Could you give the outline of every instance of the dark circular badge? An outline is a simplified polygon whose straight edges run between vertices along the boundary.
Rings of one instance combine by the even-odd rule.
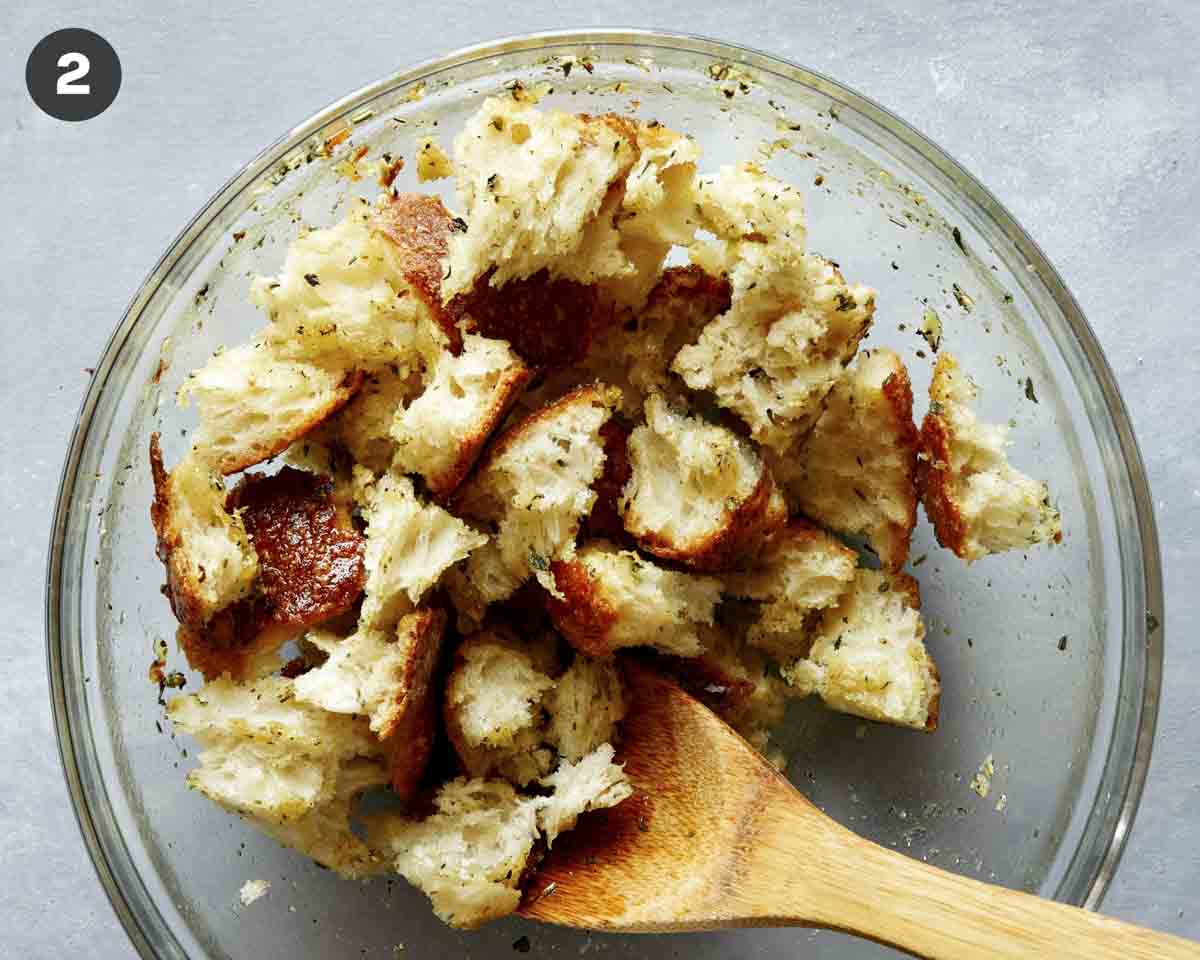
[[[32,99],[42,111],[60,120],[75,122],[89,120],[99,115],[114,102],[121,84],[121,65],[115,50],[104,38],[92,31],[78,28],[56,30],[41,40],[29,55],[26,66],[26,84]]]

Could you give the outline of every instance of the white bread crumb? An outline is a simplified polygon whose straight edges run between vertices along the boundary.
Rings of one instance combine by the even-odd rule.
[[[544,698],[549,718],[546,733],[546,740],[554,745],[560,756],[573,762],[580,760],[603,744],[616,742],[617,726],[628,712],[629,701],[620,672],[612,661],[596,660],[578,653],[570,666]]]

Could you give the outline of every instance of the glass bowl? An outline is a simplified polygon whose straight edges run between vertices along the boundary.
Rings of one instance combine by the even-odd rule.
[[[174,636],[149,522],[148,435],[161,431],[168,463],[181,456],[192,415],[174,404],[175,388],[219,345],[243,341],[262,319],[246,301],[247,274],[273,270],[302,223],[330,224],[350,197],[378,189],[366,167],[385,150],[409,158],[399,186],[415,190],[414,144],[428,135],[445,144],[484,97],[519,84],[545,104],[577,111],[629,111],[697,136],[706,168],[748,157],[807,191],[811,247],[839,261],[847,277],[877,287],[879,311],[869,343],[899,349],[911,369],[920,416],[933,356],[916,331],[927,307],[942,318],[943,342],[980,384],[983,417],[1014,424],[1013,462],[1048,481],[1065,519],[1062,546],[987,558],[968,569],[936,545],[923,522],[914,536],[912,567],[924,590],[929,645],[944,678],[941,727],[933,736],[868,724],[802,702],[791,707],[784,735],[793,781],[822,808],[864,836],[951,870],[1085,906],[1097,906],[1120,856],[1146,774],[1158,702],[1163,643],[1159,555],[1145,474],[1114,379],[1078,306],[1034,243],[985,189],[933,144],[878,105],[822,76],[770,56],[707,40],[646,31],[539,34],[472,48],[392,76],[342,99],[288,133],[247,165],[189,224],[146,280],[109,342],[79,416],[59,494],[48,575],[48,655],[59,743],[78,819],[102,883],[137,949],[146,957],[346,956],[455,955],[509,957],[515,940],[528,935],[534,954],[599,950],[621,957],[721,957],[868,956],[883,950],[836,934],[790,929],[653,937],[593,936],[506,919],[472,935],[451,931],[435,921],[423,897],[398,879],[348,883],[268,841],[184,787],[192,744],[173,735],[147,673],[156,642]],[[267,898],[243,909],[237,891],[250,878],[272,882]],[[975,775],[988,756],[996,769],[987,797]]]

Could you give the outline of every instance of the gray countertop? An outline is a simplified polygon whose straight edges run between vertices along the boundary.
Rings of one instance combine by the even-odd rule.
[[[97,960],[133,954],[91,870],[69,807],[52,732],[44,664],[42,590],[51,509],[67,441],[92,366],[128,299],[178,230],[227,177],[271,139],[333,98],[402,66],[478,40],[538,29],[636,23],[704,34],[764,49],[823,71],[882,102],[948,149],[994,191],[1045,249],[1083,306],[1119,379],[1146,459],[1160,526],[1166,579],[1168,652],[1157,746],[1141,810],[1104,910],[1118,917],[1200,939],[1200,773],[1195,764],[1200,723],[1200,652],[1191,639],[1200,621],[1200,592],[1185,580],[1200,562],[1200,461],[1194,404],[1200,384],[1200,325],[1191,313],[1200,297],[1200,96],[1200,4],[1185,0],[1133,4],[1123,0],[881,0],[732,4],[668,0],[651,10],[612,0],[358,4],[287,0],[210,4],[113,0],[103,5],[46,0],[10,5],[0,23],[6,78],[0,89],[0,195],[7,219],[0,234],[0,316],[5,335],[4,377],[0,379],[0,499],[0,622],[8,623],[0,680],[0,952],[9,957],[59,957],[76,951]],[[124,85],[114,106],[95,121],[67,125],[40,114],[26,93],[19,67],[41,36],[68,25],[89,27],[109,38],[123,60]]]

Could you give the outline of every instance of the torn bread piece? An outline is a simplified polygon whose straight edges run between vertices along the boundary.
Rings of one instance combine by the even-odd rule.
[[[506,415],[533,373],[504,341],[468,334],[457,357],[446,351],[437,358],[421,394],[406,407],[396,411],[389,431],[395,443],[395,466],[403,472],[421,474],[434,500],[444,500],[456,489],[475,462],[489,436]]]
[[[259,561],[254,594],[224,607],[202,624],[183,623],[176,638],[190,665],[210,680],[226,673],[236,679],[253,679],[278,668],[277,650],[312,625],[335,618],[353,609],[362,593],[365,579],[362,535],[355,529],[346,505],[339,502],[329,479],[287,466],[275,475],[246,474],[226,498],[225,507],[239,518]]]
[[[379,748],[364,719],[330,713],[297,701],[292,680],[271,676],[243,686],[225,678],[206,684],[197,694],[174,698],[167,709],[175,728],[196,738],[202,746],[199,766],[188,775],[188,785],[221,806],[244,817],[275,838],[349,877],[378,872],[382,864],[350,831],[350,815],[355,797],[367,787],[387,783],[386,770],[378,758]]]
[[[512,98],[489,98],[469,120],[454,142],[454,165],[459,196],[467,229],[451,235],[443,272],[443,299],[471,289],[477,279],[492,270],[489,282],[496,288],[546,269],[551,275],[585,283],[631,272],[631,266],[619,248],[619,236],[610,216],[600,216],[602,206],[633,164],[638,149],[628,133],[602,121],[559,112],[544,112]]]
[[[807,625],[812,612],[835,605],[855,580],[858,555],[835,538],[803,520],[793,520],[771,539],[751,571],[725,575],[725,589],[734,596],[758,601],[757,611],[746,632],[747,641],[778,659],[794,658],[807,652],[810,641]]]
[[[181,407],[195,403],[200,423],[192,441],[195,451],[215,464],[222,474],[231,474],[272,458],[320,426],[350,402],[363,382],[361,372],[280,357],[265,340],[258,338],[249,343],[217,353],[204,366],[191,373],[177,393]]]
[[[616,743],[619,724],[625,718],[630,705],[623,678],[613,659],[596,660],[577,653],[572,663],[547,693],[543,701],[548,717],[545,737],[563,759],[577,762],[604,744]]]
[[[369,845],[393,862],[395,870],[430,897],[435,914],[446,924],[463,929],[474,929],[489,921],[514,912],[522,896],[518,887],[538,835],[536,800],[520,796],[507,781],[462,778],[443,784],[434,799],[435,813],[421,821],[385,814],[364,817]]]
[[[389,761],[390,781],[394,791],[403,801],[411,800],[425,771],[437,732],[437,696],[432,687],[433,673],[439,658],[446,622],[444,611],[423,609],[402,617],[393,634],[362,627],[345,640],[320,634],[309,635],[328,656],[324,663],[295,678],[296,698],[332,712],[366,716]]]
[[[776,471],[776,476],[800,511],[826,528],[848,535],[865,536],[885,568],[895,571],[904,566],[916,517],[916,483],[918,436],[912,417],[912,392],[908,374],[899,356],[888,349],[862,351],[828,395],[825,409],[804,445],[780,460],[790,460],[789,468]]]
[[[811,630],[812,646],[807,654],[782,668],[783,678],[801,695],[817,694],[832,709],[882,722],[930,731],[936,729],[941,689],[937,667],[924,645],[925,626],[919,615],[920,597],[917,582],[907,575],[860,568],[854,584],[837,605],[824,611]]]
[[[490,526],[497,532],[491,541],[471,555],[457,588],[450,581],[457,605],[465,594],[472,595],[468,606],[477,614],[480,606],[509,597],[532,573],[547,589],[554,590],[550,562],[571,555],[581,519],[589,513],[597,496],[592,486],[603,469],[604,455],[598,434],[620,402],[620,391],[602,384],[592,384],[576,390],[519,421],[491,444],[472,476],[459,487],[450,506],[459,515]]]
[[[669,129],[657,122],[644,123],[618,117],[637,144],[638,156],[626,178],[615,221],[620,239],[620,249],[633,267],[633,272],[600,281],[600,288],[618,307],[635,312],[642,308],[662,273],[665,260],[673,245],[688,246],[694,242],[698,221],[696,210],[696,166],[700,153],[699,147],[692,138]]]
[[[265,311],[271,322],[261,336],[277,356],[345,370],[372,369],[392,363],[408,371],[441,337],[438,326],[406,278],[402,250],[372,225],[372,208],[363,202],[337,225],[304,233],[290,244],[282,269],[275,277],[256,277],[251,285],[251,300]]]
[[[621,550],[606,541],[595,541],[580,547],[572,559],[553,563],[551,567],[558,595],[547,596],[547,606],[555,626],[576,649],[592,657],[604,657],[623,647],[648,646],[681,656],[695,656],[703,650],[699,626],[713,623],[713,611],[720,598],[721,582],[715,578],[664,569],[633,551]]]
[[[387,474],[365,492],[366,505],[365,560],[367,576],[360,623],[376,629],[391,630],[402,615],[411,611],[448,569],[485,545],[489,539],[440,507],[419,501],[409,478]]]
[[[528,647],[505,628],[493,628],[466,637],[456,652],[443,703],[446,730],[464,770],[473,777],[499,775],[522,786],[550,771],[554,753],[544,742],[545,713],[543,701],[556,682],[550,674],[557,671],[557,662],[551,666],[535,647]]]
[[[615,751],[611,744],[603,743],[575,762],[565,759],[561,760],[554,772],[540,779],[539,784],[552,790],[550,796],[538,799],[537,822],[549,848],[554,841],[560,834],[573,828],[581,815],[588,811],[613,807],[632,795],[634,791],[621,765],[614,762]]]
[[[377,475],[386,472],[392,464],[396,451],[396,442],[392,434],[393,423],[406,406],[420,396],[422,391],[422,377],[419,371],[408,371],[396,366],[384,366],[364,376],[361,387],[350,402],[305,439],[345,450],[354,462],[367,468]]]
[[[169,474],[164,467],[158,433],[150,438],[150,461],[155,495],[150,510],[156,537],[157,555],[167,569],[167,595],[177,619],[182,623],[200,629],[220,610],[252,595],[259,569],[258,558],[241,518],[226,508],[226,491],[220,475],[212,471],[194,451],[185,457]]]
[[[711,390],[718,402],[738,415],[750,427],[754,439],[782,452],[806,435],[820,413],[825,399],[871,325],[875,304],[874,290],[846,283],[837,266],[824,258],[805,254],[804,206],[796,189],[767,176],[752,164],[743,164],[700,179],[699,205],[704,223],[718,238],[716,245],[703,241],[692,247],[693,261],[714,275],[728,275],[733,289],[730,309],[707,325],[693,344],[681,348],[671,366],[693,390]]]
[[[646,400],[646,423],[633,430],[627,447],[633,474],[623,494],[624,525],[643,549],[663,558],[705,571],[731,569],[748,564],[767,538],[787,521],[787,506],[765,462],[750,443],[726,429],[675,409],[657,393]]]
[[[938,542],[969,563],[989,554],[1045,542],[1061,542],[1061,513],[1050,504],[1048,485],[1034,480],[1007,463],[1008,426],[980,422],[971,408],[978,391],[952,354],[940,354],[930,388],[931,405],[921,428],[922,459],[919,464],[922,501],[934,526]]]
[[[292,849],[347,879],[360,879],[389,872],[391,864],[370,848],[355,832],[352,825],[359,797],[369,789],[385,786],[389,781],[386,766],[377,760],[360,758],[345,762],[338,770],[332,797],[298,817],[280,822],[253,820],[255,826],[284,846]]]

